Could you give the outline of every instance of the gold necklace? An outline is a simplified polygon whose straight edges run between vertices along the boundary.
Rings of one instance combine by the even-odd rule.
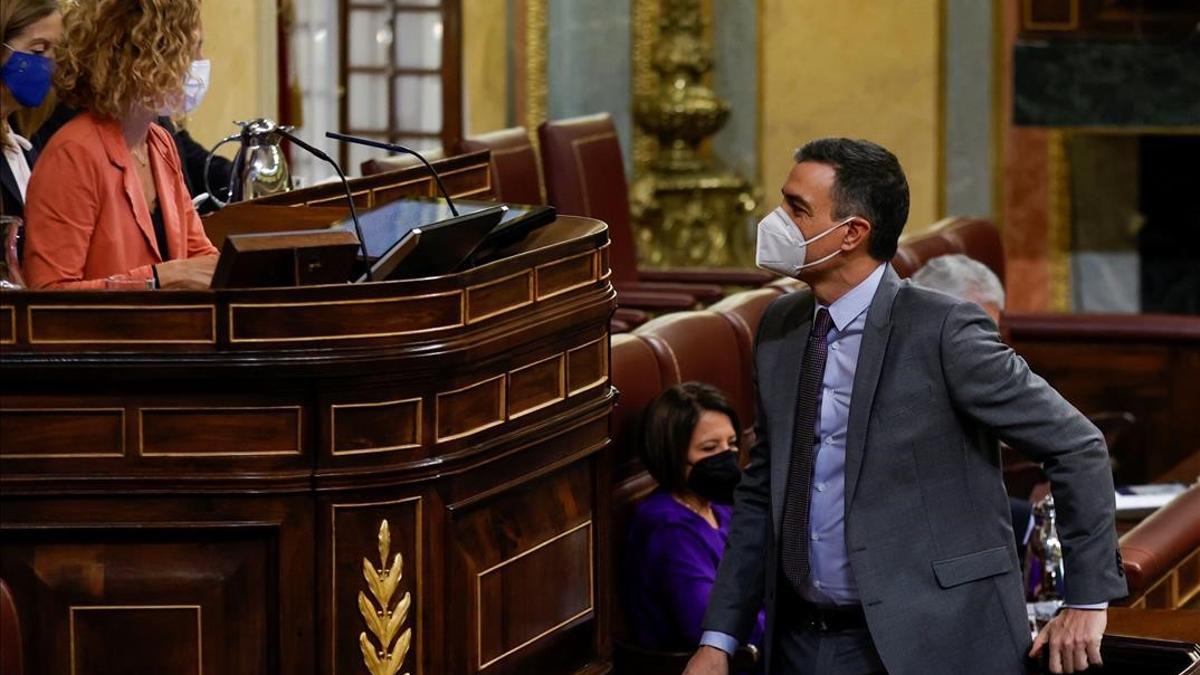
[[[148,156],[148,152],[144,149],[140,154],[135,148],[131,148],[130,151],[131,155],[143,166],[148,166],[149,160]]]

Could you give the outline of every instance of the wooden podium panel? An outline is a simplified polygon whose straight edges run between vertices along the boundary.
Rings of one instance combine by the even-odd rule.
[[[0,575],[13,590],[27,672],[224,673],[564,673],[608,671],[607,489],[608,420],[614,400],[608,372],[608,320],[616,303],[608,272],[606,227],[595,220],[562,217],[490,264],[448,277],[367,284],[194,292],[5,292],[0,299],[8,339],[0,355]]]

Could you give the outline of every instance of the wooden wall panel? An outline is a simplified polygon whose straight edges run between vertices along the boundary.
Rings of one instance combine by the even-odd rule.
[[[609,349],[607,337],[568,351],[568,393],[572,395],[606,381],[609,373],[608,360]]]
[[[230,342],[309,342],[313,341],[397,336],[458,327],[463,324],[463,295],[460,291],[419,297],[391,298],[377,300],[337,301],[266,304],[234,304],[230,306]]]
[[[485,669],[490,665],[589,613],[594,606],[591,590],[593,582],[592,552],[593,530],[589,522],[555,536],[519,555],[508,559],[477,575],[477,612],[479,619],[479,646],[480,668]],[[555,592],[536,592],[549,579],[554,579]]]
[[[501,424],[505,421],[505,376],[499,376],[467,386],[463,388],[438,395],[436,400],[437,442],[443,442],[467,436]]]
[[[452,511],[452,534],[461,578],[448,578],[449,588],[471,588],[471,593],[456,592],[449,598],[455,642],[464,638],[472,645],[468,658],[462,667],[486,672],[519,673],[531,663],[541,664],[542,672],[572,672],[584,664],[581,653],[558,652],[559,646],[575,643],[577,630],[587,633],[586,624],[594,618],[593,582],[596,577],[593,516],[594,492],[590,462],[582,461],[550,474],[529,480],[514,477],[510,487],[493,498],[475,502],[467,509]],[[553,592],[537,592],[538,584],[553,579]]]
[[[63,306],[29,306],[29,331],[31,344],[82,344],[97,343],[120,344],[212,344],[216,342],[215,306],[209,305],[183,306],[121,305],[101,306]]]
[[[533,275],[529,272],[523,272],[506,278],[468,288],[466,302],[467,324],[473,323],[524,307],[533,303]]]
[[[203,634],[201,605],[74,606],[70,608],[69,650],[72,675],[109,675],[113,673],[169,673],[181,675],[202,675],[204,671],[202,652]],[[134,635],[143,648],[132,649],[128,641]]]
[[[267,407],[143,408],[139,411],[139,452],[144,457],[165,456],[220,457],[282,455],[298,455],[302,453],[302,409],[298,406]]]
[[[1113,316],[1099,315],[1009,314],[1004,318],[1014,349],[1044,378],[1083,413],[1130,412],[1137,418],[1137,426],[1122,438],[1120,446],[1112,449],[1118,483],[1146,483],[1154,480],[1200,448],[1200,386],[1200,319],[1149,315]]]
[[[16,312],[15,307],[9,306],[0,306],[0,344],[11,344],[16,342]]]
[[[122,457],[125,453],[125,411],[121,408],[99,409],[36,409],[0,408],[0,459],[44,458]]]
[[[28,672],[49,675],[120,673],[124,675],[159,675],[163,673],[267,673],[276,643],[268,631],[279,603],[273,560],[277,557],[274,532],[268,528],[231,526],[191,531],[111,527],[87,531],[66,529],[6,530],[0,572],[13,589],[20,614],[35,623],[26,627]]]
[[[508,412],[510,419],[535,411],[565,398],[565,358],[561,354],[511,371],[509,375],[507,400]]]
[[[587,253],[538,267],[536,271],[536,296],[539,300],[549,298],[581,287],[593,282],[598,278],[596,253]]]
[[[418,398],[408,398],[402,400],[331,405],[330,411],[330,428],[332,455],[365,454],[419,448],[422,441],[422,400]]]

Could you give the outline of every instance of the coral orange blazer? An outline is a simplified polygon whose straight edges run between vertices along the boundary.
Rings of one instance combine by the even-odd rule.
[[[82,113],[57,132],[40,155],[29,185],[25,209],[26,237],[23,268],[26,281],[33,288],[105,288],[105,278],[116,275],[145,279],[153,276],[152,266],[166,260],[158,249],[150,213],[132,157],[124,141],[120,123]],[[169,259],[188,258],[218,253],[205,233],[186,186],[174,141],[167,130],[152,124],[148,136],[150,164],[165,227]]]

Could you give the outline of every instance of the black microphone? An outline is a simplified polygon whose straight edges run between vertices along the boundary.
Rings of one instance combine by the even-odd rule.
[[[347,179],[339,164],[323,151],[305,142],[283,127],[279,127],[275,131],[296,145],[329,164],[334,168],[344,188],[348,202],[351,216],[360,245],[365,264],[367,269],[366,274],[367,281],[372,281],[371,264],[363,231],[358,216],[352,192]]]
[[[377,141],[370,139],[352,136],[334,132],[326,132],[326,137],[339,141],[373,147],[393,152],[405,153],[416,157],[428,170],[432,175],[453,216],[457,217],[459,214],[437,171],[432,166],[421,154],[405,146]]]

